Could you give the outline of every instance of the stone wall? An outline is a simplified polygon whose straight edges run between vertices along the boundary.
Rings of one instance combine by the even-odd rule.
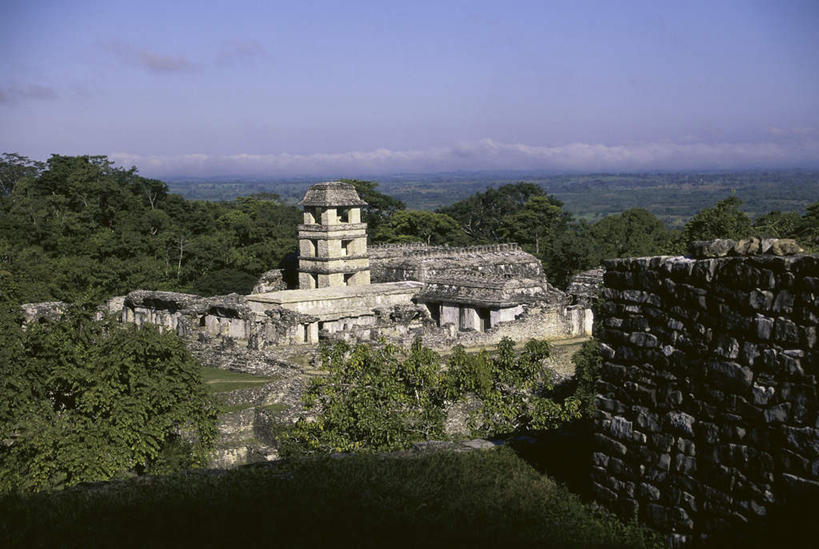
[[[819,495],[819,425],[816,378],[819,371],[819,257],[802,255],[780,256],[785,248],[724,241],[717,247],[700,244],[693,248],[699,259],[669,256],[606,261],[605,286],[598,312],[598,334],[604,359],[598,391],[593,462],[593,490],[597,499],[626,517],[635,516],[669,535],[673,544],[685,543],[761,519],[783,505],[809,494]]]
[[[138,290],[130,293],[122,299],[121,321],[138,325],[147,324],[157,325],[160,330],[170,330],[187,339],[211,340],[217,342],[223,339],[238,341],[254,349],[261,349],[273,346],[300,344],[304,337],[299,335],[299,328],[316,321],[315,318],[272,305],[262,311],[253,310],[246,297],[235,294],[207,297],[171,292]]]
[[[432,278],[443,278],[468,274],[495,277],[526,279],[545,279],[541,263],[536,257],[524,251],[515,243],[463,247],[431,246],[414,244],[393,244],[370,247],[370,264],[373,282],[390,282],[406,280],[414,280],[424,282]]]

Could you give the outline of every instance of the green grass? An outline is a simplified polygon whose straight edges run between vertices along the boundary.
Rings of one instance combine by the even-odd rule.
[[[625,524],[586,505],[560,485],[539,473],[508,448],[491,451],[460,453],[435,453],[414,457],[364,455],[302,460],[228,471],[221,474],[203,471],[149,479],[134,479],[110,484],[103,489],[77,488],[55,493],[0,498],[0,546],[13,547],[59,546],[64,547],[259,547],[477,547],[662,547],[662,540],[655,534],[633,524]]]
[[[241,389],[257,387],[275,380],[276,376],[260,376],[208,367],[201,368],[203,382],[206,386],[208,391],[212,393],[224,392]]]

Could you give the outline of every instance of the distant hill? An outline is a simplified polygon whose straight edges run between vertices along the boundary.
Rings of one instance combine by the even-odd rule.
[[[652,212],[673,227],[680,226],[695,213],[734,192],[744,201],[744,209],[753,216],[774,210],[803,212],[806,206],[819,200],[819,171],[790,170],[784,171],[614,173],[553,175],[535,172],[495,172],[423,174],[403,174],[370,178],[379,182],[379,190],[405,202],[409,208],[433,210],[448,205],[489,187],[522,181],[536,183],[565,203],[565,208],[579,217],[592,221],[630,208],[641,207]],[[301,199],[307,187],[318,179],[212,179],[179,179],[167,181],[171,191],[194,200],[226,200],[261,192],[274,192],[292,204]]]

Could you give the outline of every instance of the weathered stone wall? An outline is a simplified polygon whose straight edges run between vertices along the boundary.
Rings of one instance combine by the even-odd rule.
[[[693,249],[700,258],[662,257],[611,260],[606,262],[605,285],[599,311],[599,335],[604,361],[598,392],[593,461],[593,489],[598,500],[625,516],[635,516],[669,535],[678,545],[764,517],[778,506],[810,492],[819,494],[819,425],[816,378],[819,369],[819,257],[759,255],[729,258],[728,254],[782,253],[771,247],[724,243],[716,249],[701,245]]]
[[[261,349],[272,346],[299,344],[303,338],[298,335],[298,327],[317,321],[315,318],[272,305],[263,311],[254,311],[245,296],[234,294],[206,298],[197,295],[157,291],[138,290],[128,294],[122,301],[121,321],[138,325],[151,324],[159,326],[160,330],[172,330],[182,337],[189,339],[219,340],[226,339],[238,341],[254,349]]]
[[[472,273],[484,276],[523,279],[545,279],[543,269],[539,260],[531,254],[525,252],[515,243],[463,247],[431,246],[414,244],[392,244],[370,247],[370,264],[373,282],[390,282],[408,280],[414,280],[424,282],[432,278],[444,278]]]

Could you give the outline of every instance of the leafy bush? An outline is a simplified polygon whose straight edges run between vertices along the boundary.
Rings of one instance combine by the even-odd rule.
[[[455,348],[448,362],[448,374],[451,388],[450,397],[457,401],[473,393],[481,402],[480,410],[473,413],[469,420],[473,433],[482,436],[501,435],[523,430],[555,428],[577,416],[579,403],[573,398],[567,399],[561,404],[548,397],[554,388],[551,370],[544,369],[544,360],[550,356],[550,347],[547,341],[530,340],[520,352],[516,351],[512,339],[504,338],[497,346],[493,354],[483,351],[475,355],[468,355],[460,345]]]
[[[88,481],[106,480],[132,472],[186,468],[203,462],[207,448],[215,435],[215,407],[201,384],[199,366],[175,334],[162,334],[154,327],[123,326],[111,321],[93,321],[88,311],[75,307],[62,321],[31,325],[24,331],[10,322],[4,322],[4,328],[15,334],[2,336],[5,341],[18,340],[13,356],[3,358],[0,368],[0,492],[15,489],[25,491],[65,487]]]
[[[583,343],[582,348],[573,354],[572,359],[575,365],[575,379],[576,387],[575,396],[580,402],[580,410],[583,418],[590,419],[595,409],[596,382],[599,378],[602,361],[600,353],[599,343],[595,338]]]
[[[402,448],[414,441],[443,436],[444,404],[445,389],[437,355],[416,341],[408,351],[393,345],[374,346],[360,345],[352,347],[342,342],[323,347],[321,357],[323,368],[329,372],[327,376],[313,379],[305,394],[305,402],[308,408],[318,409],[320,415],[313,421],[299,421],[294,429],[285,435],[285,447],[310,453],[342,452],[365,449],[382,451]]]
[[[329,375],[314,379],[305,394],[306,406],[317,411],[315,419],[299,421],[294,429],[284,434],[284,446],[288,452],[324,453],[363,450],[388,451],[406,447],[416,441],[443,438],[447,405],[473,397],[480,401],[480,407],[471,413],[468,422],[473,434],[483,436],[501,435],[523,430],[552,428],[579,416],[580,400],[570,398],[561,403],[548,398],[553,386],[550,374],[542,364],[551,351],[546,341],[531,341],[519,352],[510,339],[503,339],[494,353],[467,354],[461,346],[456,347],[443,368],[441,357],[416,340],[409,350],[393,345],[372,346],[337,343],[322,349],[322,363]]]

